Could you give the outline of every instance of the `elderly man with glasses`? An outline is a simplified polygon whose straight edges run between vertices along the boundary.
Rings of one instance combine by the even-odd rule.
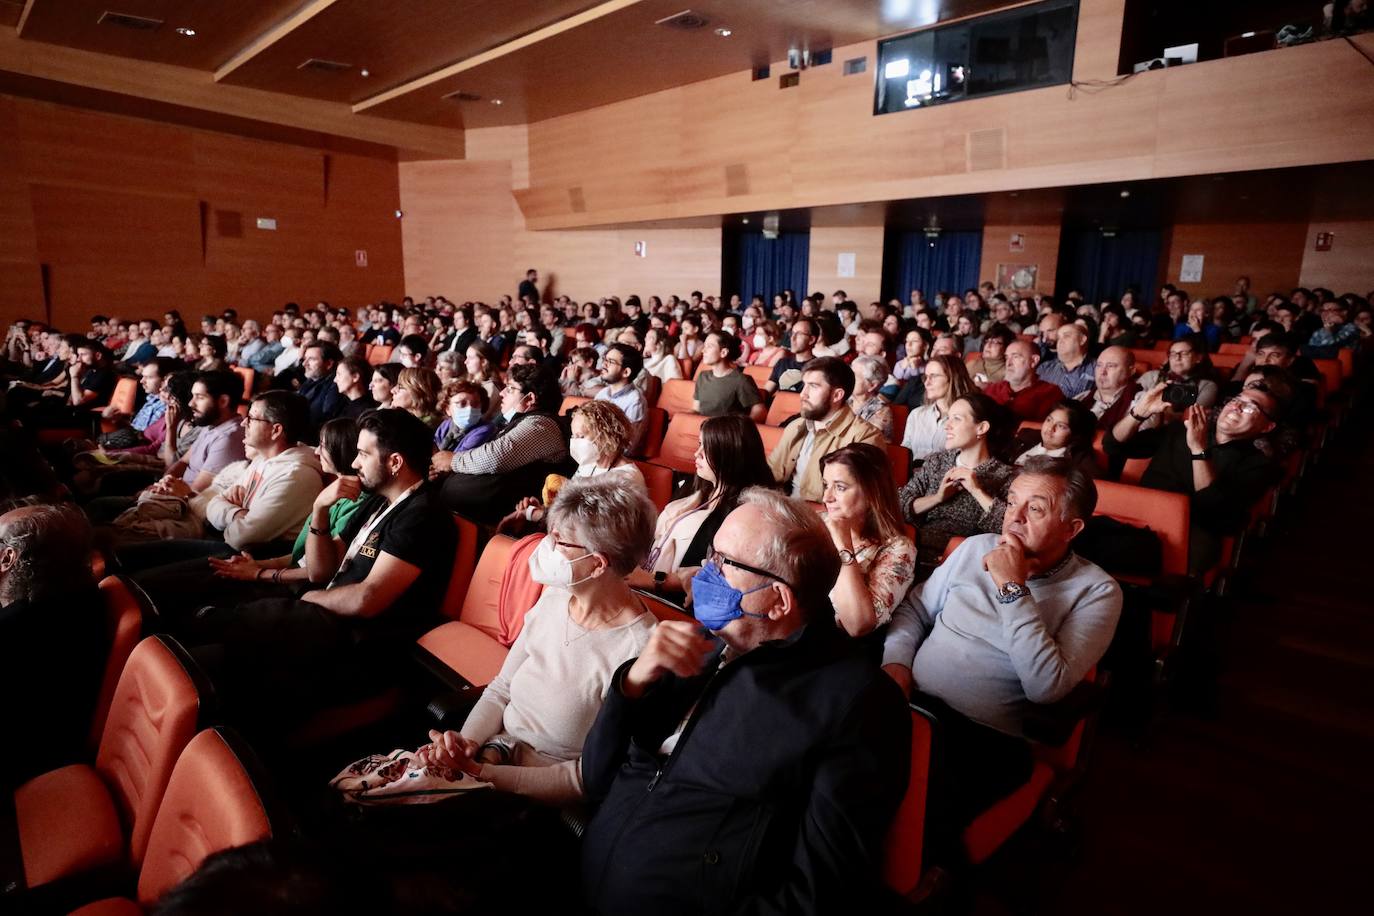
[[[909,768],[910,719],[899,690],[854,643],[835,628],[828,596],[841,562],[824,524],[804,503],[753,487],[717,531],[708,561],[691,585],[696,622],[660,621],[643,652],[616,671],[600,713],[583,747],[582,775],[593,813],[583,840],[583,884],[592,910],[604,914],[732,912],[825,913],[871,911],[881,893],[880,867],[884,834],[905,790]]]
[[[1256,445],[1258,440],[1275,429],[1292,394],[1274,387],[1248,387],[1221,407],[1213,419],[1200,403],[1184,408],[1183,421],[1141,433],[1142,425],[1170,409],[1164,394],[1170,383],[1162,381],[1145,391],[1104,439],[1104,448],[1112,459],[1150,457],[1150,464],[1141,479],[1142,486],[1186,494],[1191,497],[1190,572],[1199,573],[1210,568],[1218,559],[1222,538],[1241,529],[1254,502],[1280,478],[1280,467]]]

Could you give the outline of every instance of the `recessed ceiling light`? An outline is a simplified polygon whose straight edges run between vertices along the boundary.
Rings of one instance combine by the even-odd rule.
[[[360,76],[364,78],[370,77],[370,71],[365,68],[360,70]]]
[[[179,27],[174,30],[177,34],[187,38],[195,37],[197,33],[195,29],[186,27]]]
[[[1131,191],[1127,189],[1123,189],[1120,193],[1120,198],[1129,198],[1131,195]]]
[[[742,220],[743,225],[744,224],[748,224],[750,221],[748,217],[744,217]]]
[[[730,37],[733,33],[730,28],[722,27],[715,29],[715,33],[719,36],[725,38]]]
[[[503,102],[500,98],[495,98],[490,100],[492,105],[498,106],[502,106]]]

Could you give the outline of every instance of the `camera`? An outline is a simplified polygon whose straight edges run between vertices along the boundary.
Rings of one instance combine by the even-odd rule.
[[[1189,381],[1172,383],[1168,384],[1163,393],[1163,400],[1177,411],[1196,404],[1199,394],[1199,383],[1193,379]]]

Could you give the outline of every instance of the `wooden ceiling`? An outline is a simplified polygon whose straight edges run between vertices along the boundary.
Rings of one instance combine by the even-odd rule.
[[[540,120],[783,60],[791,48],[828,49],[1014,5],[1010,0],[675,0],[197,0],[0,0],[0,27],[17,27],[19,39],[207,72],[222,84],[351,106],[356,114],[449,128],[500,126]],[[136,30],[100,22],[106,11],[162,21],[155,30]],[[658,22],[689,10],[703,22],[692,30],[673,29]],[[310,58],[348,65],[335,73],[300,68]],[[443,98],[457,91],[481,96],[472,102]]]

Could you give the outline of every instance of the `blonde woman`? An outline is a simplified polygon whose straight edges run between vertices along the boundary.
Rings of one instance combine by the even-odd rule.
[[[439,377],[433,370],[422,368],[402,368],[392,394],[392,406],[406,410],[426,424],[433,431],[437,428],[442,419],[437,406],[442,387]]]

